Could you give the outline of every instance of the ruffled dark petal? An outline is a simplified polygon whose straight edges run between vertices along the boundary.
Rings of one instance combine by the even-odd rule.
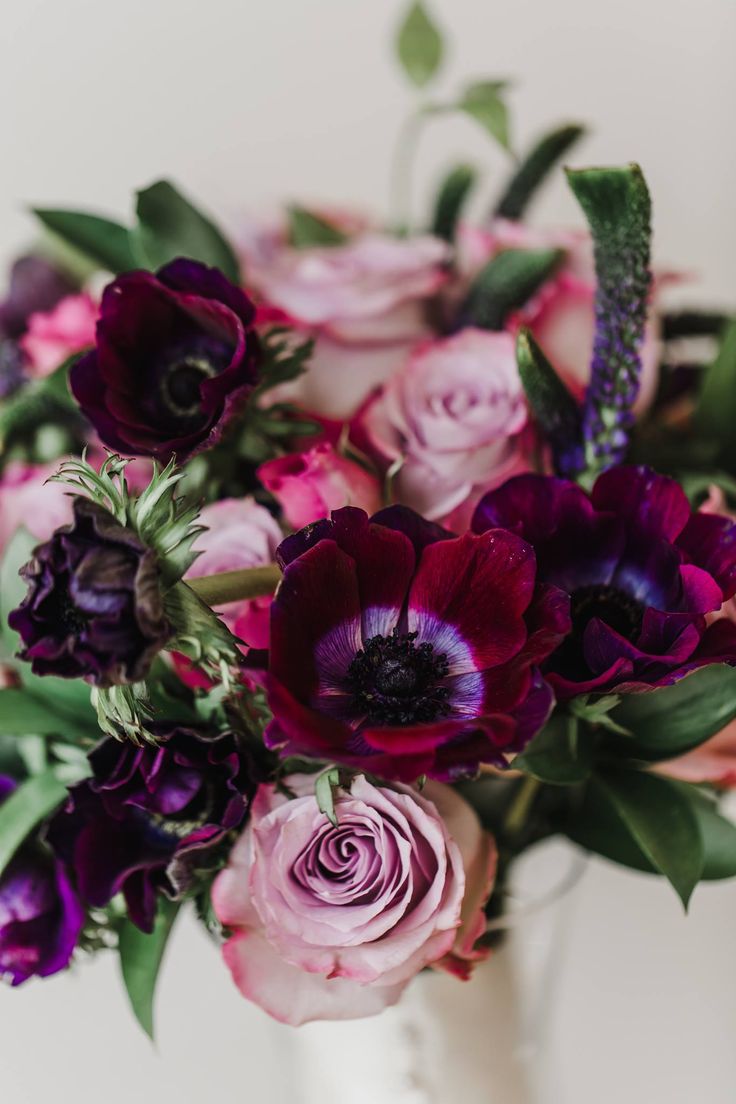
[[[677,539],[677,546],[688,561],[701,567],[713,577],[721,589],[725,601],[736,593],[736,524],[730,519],[713,514],[693,513]]]

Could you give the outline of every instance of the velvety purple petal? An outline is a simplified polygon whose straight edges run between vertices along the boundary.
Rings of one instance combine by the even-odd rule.
[[[180,257],[172,261],[157,271],[157,278],[168,287],[176,291],[189,293],[216,300],[223,303],[239,317],[244,326],[251,326],[255,317],[255,306],[243,290],[232,283],[217,269],[187,258]]]
[[[677,546],[684,554],[688,561],[706,570],[716,581],[721,589],[724,600],[733,596],[736,591],[736,524],[730,519],[713,514],[693,513],[677,539]]]
[[[593,504],[597,510],[610,511],[626,517],[631,527],[649,533],[658,535],[672,541],[682,532],[690,516],[690,506],[682,489],[675,480],[658,474],[649,468],[624,465],[609,469],[598,478],[591,494]]]

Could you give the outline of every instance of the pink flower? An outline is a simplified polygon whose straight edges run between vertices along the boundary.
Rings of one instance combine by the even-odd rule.
[[[658,764],[657,770],[668,777],[697,784],[707,783],[726,788],[736,788],[736,721],[732,723],[698,747],[675,759]]]
[[[266,462],[257,471],[265,488],[271,492],[279,503],[289,524],[297,529],[330,515],[331,511],[346,506],[358,506],[371,515],[380,509],[380,489],[376,478],[355,462],[340,455],[331,444],[323,442],[302,453],[295,453]]]
[[[263,240],[245,251],[249,283],[272,308],[278,308],[297,326],[315,339],[314,355],[306,374],[283,390],[283,394],[316,414],[343,419],[353,414],[374,387],[382,383],[399,367],[412,343],[430,333],[424,316],[426,299],[434,294],[445,280],[444,264],[449,257],[446,244],[429,236],[403,240],[376,233],[364,233],[339,246],[294,250],[272,235],[265,246]]]
[[[277,1019],[295,1025],[318,1019],[348,1019],[375,1014],[397,1001],[406,984],[422,969],[456,954],[464,961],[472,951],[469,944],[483,928],[482,909],[491,886],[496,850],[473,813],[452,789],[431,783],[422,796],[406,786],[374,786],[362,775],[335,796],[336,827],[318,808],[314,795],[315,776],[297,775],[284,780],[296,797],[290,799],[272,785],[261,785],[252,806],[250,821],[213,888],[213,903],[218,919],[234,933],[224,946],[224,958],[240,991]],[[456,828],[463,834],[462,840],[452,839],[443,817]]]
[[[274,561],[276,549],[284,536],[270,512],[251,498],[241,500],[226,499],[207,506],[201,511],[201,523],[209,528],[195,541],[194,550],[202,552],[188,573],[189,578],[263,565]],[[266,596],[246,601],[226,604],[220,611],[226,623],[238,637],[254,648],[268,647],[271,596]]]
[[[72,520],[71,500],[66,487],[59,483],[46,481],[58,471],[58,464],[36,465],[27,465],[20,462],[11,462],[6,468],[0,480],[0,555],[18,528],[24,527],[40,542],[48,539],[54,530]]]
[[[39,312],[31,315],[28,322],[27,331],[19,342],[28,359],[28,375],[37,378],[45,377],[55,370],[70,356],[93,344],[95,340],[95,329],[99,308],[92,298],[85,294],[65,296],[50,312]]]
[[[524,431],[527,421],[527,408],[516,364],[514,341],[510,335],[469,328],[453,336],[421,344],[386,385],[382,393],[368,405],[359,422],[368,446],[387,464],[405,458],[394,484],[397,499],[431,520],[452,518],[462,527],[481,492],[493,488],[512,476],[528,469]],[[465,517],[456,516],[462,506]]]

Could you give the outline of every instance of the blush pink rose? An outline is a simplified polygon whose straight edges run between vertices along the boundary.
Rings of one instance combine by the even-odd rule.
[[[331,444],[323,442],[302,453],[295,453],[268,461],[259,467],[258,474],[265,488],[272,493],[280,505],[289,524],[297,530],[321,518],[328,517],[332,511],[345,506],[356,506],[373,515],[381,506],[381,496],[378,480],[357,463],[339,454]]]
[[[34,313],[30,316],[25,334],[20,340],[20,344],[28,359],[28,374],[32,377],[39,378],[47,376],[57,368],[69,357],[94,343],[98,306],[91,297],[85,294],[66,296],[51,311]]]
[[[188,572],[187,579],[216,573],[264,565],[274,561],[276,549],[283,538],[283,533],[270,512],[251,498],[239,499],[226,499],[204,507],[199,517],[208,530],[198,538],[193,547],[200,555]],[[228,603],[219,610],[230,630],[252,648],[267,648],[269,638],[269,616],[271,597],[265,596],[242,602]]]
[[[69,496],[69,488],[57,482],[45,482],[58,471],[58,464],[30,465],[18,462],[8,464],[0,479],[0,555],[16,531],[23,526],[40,542],[48,539],[56,529],[72,520],[71,500]]]
[[[717,734],[698,747],[675,759],[658,764],[657,770],[668,777],[692,783],[708,783],[725,788],[736,788],[736,722],[732,722]]]
[[[269,245],[246,246],[245,260],[249,284],[269,306],[282,312],[291,323],[316,340],[309,370],[297,380],[279,389],[280,394],[318,415],[338,419],[350,418],[374,387],[381,384],[402,363],[411,344],[430,333],[425,316],[426,301],[443,285],[449,252],[446,244],[430,236],[400,239],[377,233],[362,233],[343,245],[295,250],[272,236]]]
[[[473,952],[470,943],[483,928],[482,909],[493,879],[495,848],[470,808],[457,811],[464,800],[448,787],[433,783],[421,795],[406,786],[376,786],[360,775],[335,796],[336,828],[319,809],[314,794],[315,775],[287,777],[285,784],[296,796],[290,799],[272,785],[261,785],[251,808],[250,821],[213,888],[213,904],[219,920],[233,932],[222,953],[241,993],[280,1021],[295,1025],[318,1019],[348,1019],[371,1015],[396,1002],[411,978],[427,965],[449,966],[448,958],[456,954],[464,964]],[[462,842],[451,838],[441,805],[450,810],[455,827],[465,835]]]
[[[432,520],[451,519],[462,528],[480,494],[528,468],[527,408],[516,362],[514,340],[511,335],[468,328],[451,337],[422,343],[364,411],[358,423],[361,440],[387,464],[405,458],[393,485],[397,499]]]

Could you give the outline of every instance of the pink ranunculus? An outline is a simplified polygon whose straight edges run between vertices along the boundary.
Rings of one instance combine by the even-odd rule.
[[[72,520],[71,500],[68,487],[56,482],[47,482],[58,470],[59,464],[29,465],[19,462],[9,463],[0,478],[0,556],[18,528],[24,527],[40,542],[49,538],[54,530]]]
[[[359,419],[359,433],[371,451],[387,464],[405,458],[394,485],[397,498],[432,520],[451,518],[462,528],[480,493],[493,488],[512,476],[528,469],[527,408],[516,363],[514,341],[511,335],[468,328],[453,336],[420,344],[399,371],[389,380],[382,393],[369,403]]]
[[[200,520],[208,529],[194,543],[194,550],[201,553],[187,574],[187,578],[195,578],[211,574],[263,565],[274,561],[276,549],[284,536],[270,512],[251,498],[239,499],[225,499],[207,506],[201,511]],[[268,646],[271,596],[265,596],[245,601],[225,604],[219,611],[232,632],[253,648],[264,648]]]
[[[269,249],[262,244],[246,252],[245,261],[250,286],[261,296],[267,306],[280,310],[296,326],[316,341],[308,372],[278,391],[314,414],[341,419],[350,418],[371,391],[397,370],[414,342],[430,334],[425,315],[426,302],[444,282],[448,249],[444,242],[429,236],[399,239],[377,233],[363,233],[338,246],[294,249],[271,237]]]
[[[346,506],[356,506],[373,515],[381,506],[381,496],[378,480],[357,463],[339,454],[331,444],[322,442],[303,453],[291,454],[268,461],[260,466],[258,474],[265,488],[274,495],[290,525],[299,529],[323,517],[328,517],[333,510]]]
[[[37,378],[45,377],[55,370],[69,357],[94,343],[98,306],[92,298],[85,294],[65,296],[51,311],[32,314],[29,319],[26,334],[20,339],[20,344],[28,359],[28,375]]]
[[[213,888],[213,904],[219,920],[234,933],[224,946],[224,958],[240,991],[277,1019],[295,1025],[318,1019],[348,1019],[375,1014],[397,1001],[408,982],[426,965],[449,966],[448,955],[466,961],[473,955],[468,943],[482,930],[482,909],[491,886],[496,850],[471,809],[458,810],[464,799],[447,787],[432,783],[422,795],[405,786],[376,786],[360,775],[335,795],[336,827],[319,809],[314,794],[315,775],[285,778],[285,787],[297,796],[289,798],[273,785],[261,785],[252,805],[250,821]],[[451,838],[454,827],[464,838]]]

